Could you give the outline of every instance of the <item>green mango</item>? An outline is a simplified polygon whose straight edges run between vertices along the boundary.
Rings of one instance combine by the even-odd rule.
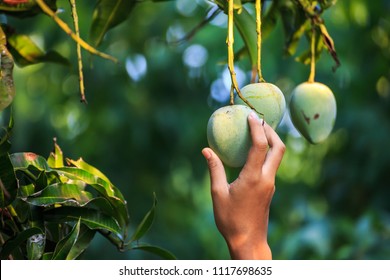
[[[209,119],[207,127],[207,137],[210,148],[216,153],[225,164],[231,167],[241,167],[245,164],[250,147],[252,142],[250,134],[249,125],[247,120],[248,116],[252,111],[248,106],[242,105],[229,105],[218,109],[213,113]]]
[[[304,82],[299,85],[293,90],[289,106],[291,119],[297,130],[301,133],[303,137],[311,143],[316,144],[325,140],[329,135],[333,129],[336,117],[336,101],[333,92],[324,84],[316,82]]]
[[[274,84],[262,82],[263,83],[255,83],[249,84],[244,87],[240,90],[243,97],[255,108],[257,112],[262,114],[264,114],[260,116],[274,129],[276,129],[280,122],[285,112],[286,108],[286,104],[284,96],[281,90],[276,86]],[[235,99],[235,104],[240,104],[245,105],[245,102],[237,95]]]

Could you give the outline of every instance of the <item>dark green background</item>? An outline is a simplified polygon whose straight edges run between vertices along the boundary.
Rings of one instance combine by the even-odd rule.
[[[112,54],[121,61],[117,65],[84,52],[85,81],[88,105],[79,103],[75,45],[49,18],[43,15],[29,19],[7,19],[18,31],[28,34],[45,49],[54,49],[71,59],[71,68],[47,63],[15,69],[16,96],[14,104],[15,127],[12,139],[12,152],[29,151],[48,156],[52,148],[52,138],[56,137],[65,154],[71,158],[81,157],[101,170],[119,187],[126,197],[133,225],[137,225],[151,206],[154,191],[159,201],[154,226],[143,240],[172,251],[179,259],[225,259],[229,257],[224,241],[215,227],[209,191],[209,182],[207,166],[200,152],[207,144],[206,127],[208,119],[214,109],[222,105],[210,97],[211,84],[221,76],[226,67],[226,26],[207,25],[189,41],[179,44],[166,44],[166,38],[172,39],[173,30],[182,30],[183,35],[200,22],[205,13],[204,1],[172,1],[157,3],[146,1],[137,5],[128,20],[109,32],[99,49]],[[334,91],[338,106],[338,115],[333,133],[326,142],[315,146],[310,145],[283,124],[277,130],[288,149],[277,176],[276,192],[271,207],[269,241],[275,259],[389,259],[390,252],[390,2],[386,0],[369,1],[357,0],[339,0],[335,6],[325,12],[324,19],[335,44],[342,65],[334,74],[331,69],[334,63],[330,55],[324,52],[317,65],[316,80],[326,84]],[[266,80],[280,86],[288,102],[293,87],[308,78],[309,68],[284,55],[284,33],[279,21],[277,26],[263,42],[263,74]],[[154,255],[133,251],[121,254],[103,238],[96,238],[83,257],[89,259],[127,259],[154,258]],[[195,70],[184,63],[183,53],[194,43],[207,49],[208,61]],[[82,37],[87,38],[94,6],[86,1],[77,1],[78,5]],[[146,59],[147,71],[135,81],[126,71],[126,61],[138,57]],[[68,1],[57,1],[64,11],[61,17],[71,24]],[[249,65],[247,57],[236,64],[249,77]],[[307,49],[307,42],[301,41],[298,53]],[[237,33],[235,49],[243,45]],[[184,13],[180,8],[181,4],[187,5]],[[230,170],[231,177],[237,172]]]

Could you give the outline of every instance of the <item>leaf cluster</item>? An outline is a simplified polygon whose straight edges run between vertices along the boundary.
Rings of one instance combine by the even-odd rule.
[[[53,150],[47,159],[34,153],[27,152],[8,154],[10,144],[8,140],[13,124],[12,118],[1,143],[0,170],[1,178],[0,182],[1,188],[0,194],[1,226],[0,234],[2,247],[0,253],[1,259],[77,259],[86,250],[97,232],[106,238],[121,251],[133,249],[140,249],[150,251],[164,258],[175,258],[170,253],[161,248],[138,242],[152,225],[154,218],[154,213],[157,202],[155,197],[152,207],[138,226],[132,236],[128,239],[129,214],[127,208],[127,203],[119,189],[99,170],[82,159],[75,160],[64,158],[62,150],[55,141]]]
[[[309,43],[314,28],[317,32],[316,41],[316,60],[319,58],[323,50],[328,50],[331,54],[335,62],[335,70],[340,64],[333,40],[328,32],[324,21],[322,17],[323,12],[330,8],[335,4],[337,0],[274,0],[272,1],[262,1],[262,5],[267,7],[263,16],[262,37],[267,37],[275,27],[278,21],[282,23],[284,32],[285,50],[285,54],[291,56],[296,55],[298,45],[302,38],[306,38]],[[243,7],[245,3],[253,4],[256,0],[237,0],[234,5],[236,12],[234,19],[237,28],[245,44],[244,49],[249,55],[252,67],[255,68],[257,56],[256,55],[256,22],[253,14]],[[306,51],[296,57],[296,61],[309,65],[311,53],[309,47]],[[226,1],[214,0],[220,9],[226,13],[227,6]]]

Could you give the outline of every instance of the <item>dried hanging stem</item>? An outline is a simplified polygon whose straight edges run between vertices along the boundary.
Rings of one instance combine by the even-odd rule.
[[[316,36],[315,27],[313,23],[312,22],[312,26],[311,43],[311,64],[310,73],[309,77],[308,82],[313,83],[315,80],[315,59],[316,61],[315,55],[316,57],[315,50],[315,34]]]
[[[234,41],[234,7],[233,9],[234,0],[227,0],[228,2],[228,33],[226,42],[228,50],[228,66],[230,73],[232,84],[230,94],[230,104],[233,105],[234,103],[234,91],[235,89],[239,97],[240,98],[252,109],[256,111],[256,109],[249,103],[245,97],[243,97],[237,83],[236,74],[234,70],[234,47],[233,49]]]
[[[265,82],[265,81],[262,75],[261,68],[261,42],[262,38],[261,29],[261,0],[256,0],[255,6],[256,14],[256,22],[257,42],[257,66],[258,82]]]
[[[84,77],[83,72],[83,67],[81,49],[80,43],[76,41],[77,51],[78,66],[79,76],[79,85],[81,98],[81,102],[86,103],[87,103],[86,97],[85,94]],[[78,37],[80,37],[79,26],[78,21],[79,23],[77,9],[75,0],[69,0],[71,5],[73,21],[74,23],[75,32]]]
[[[65,33],[66,33],[75,41],[80,44],[80,46],[90,53],[112,61],[116,63],[119,61],[116,58],[112,56],[99,51],[94,48],[87,43],[71,30],[67,24],[59,18],[55,12],[51,10],[49,6],[43,1],[45,0],[35,0],[44,13],[51,17]]]

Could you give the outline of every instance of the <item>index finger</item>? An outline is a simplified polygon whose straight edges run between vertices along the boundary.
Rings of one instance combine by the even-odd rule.
[[[264,128],[266,137],[268,141],[269,147],[269,149],[265,160],[263,169],[267,172],[271,172],[272,174],[276,174],[277,170],[279,167],[284,154],[286,148],[284,144],[276,132],[266,123],[264,123]]]
[[[263,125],[262,124],[263,122],[254,111],[248,115],[248,121],[250,128],[250,132],[251,136],[252,144],[251,148],[249,150],[246,162],[243,168],[243,172],[248,172],[249,174],[256,173],[260,174],[265,161],[268,149],[268,143]]]

